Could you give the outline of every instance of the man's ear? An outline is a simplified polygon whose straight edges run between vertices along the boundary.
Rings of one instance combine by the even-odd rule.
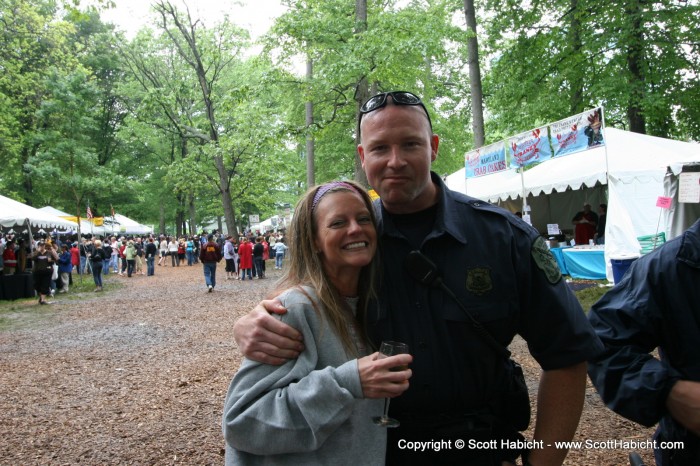
[[[431,136],[431,162],[434,162],[437,158],[439,143],[439,137],[436,133]]]

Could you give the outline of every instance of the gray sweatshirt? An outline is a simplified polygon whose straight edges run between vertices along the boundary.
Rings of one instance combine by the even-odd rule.
[[[383,399],[364,399],[360,381],[357,359],[349,359],[340,340],[327,324],[319,318],[307,297],[297,289],[289,289],[279,297],[288,311],[278,318],[302,332],[304,339],[305,349],[296,360],[291,360],[280,366],[265,365],[246,359],[233,379],[226,398],[223,422],[223,431],[226,441],[226,465],[383,465],[385,460],[386,440],[386,428],[373,425],[372,417],[382,415]],[[304,287],[311,297],[317,298],[310,288]]]

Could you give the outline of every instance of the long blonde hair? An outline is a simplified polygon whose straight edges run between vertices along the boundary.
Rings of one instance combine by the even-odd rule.
[[[361,269],[358,288],[359,300],[355,317],[351,313],[350,307],[325,274],[320,254],[316,252],[315,241],[318,231],[314,208],[322,196],[328,193],[343,192],[353,192],[360,195],[370,214],[373,226],[378,227],[372,202],[367,193],[356,183],[348,181],[330,183],[309,189],[297,204],[287,237],[289,241],[289,266],[277,285],[277,293],[285,289],[306,284],[315,290],[319,303],[311,301],[320,318],[327,320],[331,329],[337,334],[348,354],[358,355],[359,351],[350,329],[355,327],[357,338],[365,345],[371,348],[371,343],[367,335],[366,322],[366,314],[369,301],[376,297],[375,282],[378,272],[378,249],[370,263]],[[313,199],[320,193],[319,198]]]

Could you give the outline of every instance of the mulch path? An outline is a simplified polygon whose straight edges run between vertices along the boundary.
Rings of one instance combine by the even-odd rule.
[[[2,315],[13,320],[13,326],[0,332],[0,460],[0,464],[17,465],[112,464],[223,464],[223,444],[221,429],[222,404],[230,381],[241,360],[231,333],[235,319],[249,311],[268,292],[279,272],[268,262],[268,279],[251,281],[226,281],[222,263],[218,270],[218,285],[213,293],[206,292],[201,266],[157,267],[155,277],[107,275],[105,292],[59,295],[52,306],[38,306],[34,300],[18,303],[15,310]],[[577,440],[646,440],[652,430],[642,428],[605,409],[590,384]],[[584,448],[571,451],[565,465],[627,465],[627,450],[605,448]],[[516,340],[511,348],[524,367],[534,399],[539,371],[522,340]],[[651,451],[641,451],[648,464],[653,464]]]

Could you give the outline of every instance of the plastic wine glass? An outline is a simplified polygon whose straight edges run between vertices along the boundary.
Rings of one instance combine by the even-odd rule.
[[[381,343],[379,351],[379,359],[399,354],[405,354],[409,353],[409,348],[407,344],[393,341],[385,341]],[[381,416],[373,417],[372,419],[375,424],[380,426],[390,428],[397,427],[401,424],[399,421],[388,416],[390,398],[385,398],[384,411]],[[406,364],[389,369],[392,371],[399,371],[407,369]]]

